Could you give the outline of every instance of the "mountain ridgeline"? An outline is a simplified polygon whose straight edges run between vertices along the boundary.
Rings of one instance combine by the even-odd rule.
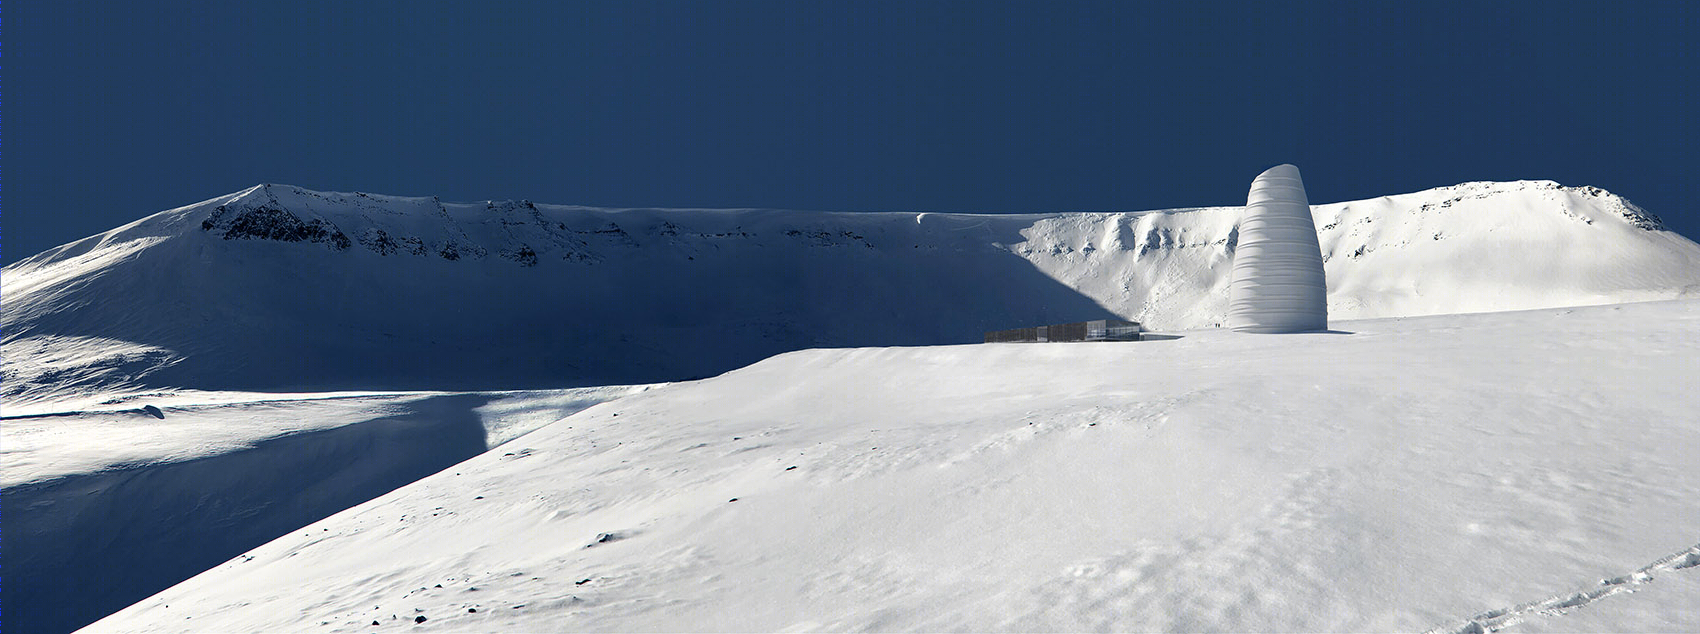
[[[664,381],[715,375],[777,353],[811,347],[922,345],[978,342],[986,330],[1111,317],[1132,319],[1158,330],[1209,328],[1223,323],[1239,207],[1116,213],[979,214],[810,212],[773,210],[605,209],[515,202],[445,203],[433,198],[316,192],[284,185],[264,185],[172,210],[47,251],[3,269],[4,397],[23,403],[79,393],[178,388],[261,390],[408,389],[502,389]],[[1663,228],[1656,217],[1601,189],[1525,181],[1472,183],[1377,199],[1313,206],[1327,273],[1330,318],[1345,319],[1524,309],[1700,296],[1700,245]]]

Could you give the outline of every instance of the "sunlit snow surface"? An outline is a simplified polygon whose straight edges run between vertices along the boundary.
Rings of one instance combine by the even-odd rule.
[[[584,410],[442,472],[298,530],[105,619],[87,631],[709,631],[854,630],[1143,631],[1700,630],[1700,468],[1700,393],[1693,379],[1700,347],[1700,300],[1583,308],[1343,322],[1331,333],[1261,336],[1209,330],[1141,343],[1021,344],[810,350],[785,354],[712,379],[670,385]]]
[[[172,390],[104,398],[84,409],[53,410],[52,403],[6,409],[5,444],[0,449],[0,485],[11,487],[128,467],[181,462],[248,450],[266,442],[307,432],[334,430],[377,419],[412,413],[429,401],[459,398],[478,401],[464,408],[468,423],[484,446],[491,448],[586,407],[645,390],[651,386],[611,386],[591,388],[471,393],[426,392],[277,394]],[[159,413],[157,419],[145,407],[153,407]]]

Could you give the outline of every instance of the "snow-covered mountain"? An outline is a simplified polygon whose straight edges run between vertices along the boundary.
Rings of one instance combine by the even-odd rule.
[[[10,265],[3,270],[4,396],[15,412],[82,394],[169,387],[226,390],[508,389],[651,382],[712,375],[785,351],[815,347],[944,344],[978,341],[985,330],[1118,316],[1161,329],[1207,328],[1223,320],[1239,207],[1144,212],[1007,215],[585,208],[516,202],[457,204],[422,198],[314,192],[290,186],[265,185],[148,217]],[[1410,194],[1315,206],[1334,319],[1506,310],[1700,296],[1700,246],[1661,227],[1656,217],[1601,189],[1526,182],[1471,183]]]
[[[1342,322],[1330,333],[1257,337],[1216,328],[1140,343],[1008,344],[799,351],[706,380],[668,385],[591,407],[396,491],[280,537],[91,625],[87,632],[1080,631],[1289,632],[1697,631],[1700,614],[1700,477],[1692,451],[1700,444],[1700,391],[1688,380],[1700,351],[1700,300],[1565,309]]]
[[[1358,319],[1700,297],[1700,248],[1615,194],[1542,182],[1475,183],[1315,208],[1336,328],[1357,333],[1246,340],[1221,330],[1239,208],[1016,215],[609,209],[321,193],[268,185],[158,214],[0,270],[7,520],[8,630],[65,632],[282,534],[286,537],[104,622],[96,630],[297,630],[366,628],[332,596],[389,607],[399,595],[427,629],[1282,629],[1493,628],[1587,605],[1638,605],[1615,595],[1664,596],[1611,626],[1681,627],[1694,590],[1691,516],[1696,485],[1667,450],[1693,445],[1693,392],[1672,381],[1692,359],[1695,302],[1369,323]],[[989,329],[1111,316],[1136,319],[1182,338],[1127,346],[869,348],[791,353],[713,380],[647,388],[610,385],[712,375],[798,348],[968,343]],[[1463,548],[1490,579],[1522,578],[1489,588],[1448,564],[1416,565],[1404,582],[1374,558],[1392,549],[1403,566]],[[475,501],[504,499],[495,514],[461,508],[448,474],[481,482]],[[456,467],[307,529],[297,528],[452,464]],[[1554,594],[1595,573],[1620,581],[1574,595]],[[1026,553],[1003,563],[976,560],[1002,543]],[[406,506],[391,535],[367,519]],[[1445,520],[1500,507],[1452,535]],[[1350,576],[1379,580],[1359,591],[1325,582]],[[461,606],[437,591],[492,592]],[[747,586],[770,590],[730,599],[703,595]],[[484,576],[530,569],[535,579],[491,581]],[[1413,514],[1376,501],[1400,491]],[[415,627],[406,611],[370,618]],[[1619,520],[1604,532],[1581,526],[1606,515]],[[1103,443],[1086,428],[1122,431]]]

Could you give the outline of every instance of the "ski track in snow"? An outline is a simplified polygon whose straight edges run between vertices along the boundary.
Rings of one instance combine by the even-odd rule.
[[[1600,580],[1592,589],[1563,593],[1548,598],[1511,607],[1486,611],[1461,622],[1447,625],[1428,630],[1423,634],[1491,634],[1522,623],[1535,616],[1562,616],[1612,596],[1637,592],[1637,587],[1656,582],[1658,574],[1670,573],[1700,567],[1700,543],[1690,548],[1662,558],[1631,573]]]

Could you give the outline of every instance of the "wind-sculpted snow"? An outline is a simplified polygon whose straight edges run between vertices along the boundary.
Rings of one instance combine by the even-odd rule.
[[[1254,337],[1215,328],[1139,343],[1006,344],[798,351],[703,381],[674,384],[587,409],[413,484],[262,545],[88,627],[87,632],[978,631],[1342,632],[1547,630],[1692,632],[1700,628],[1700,472],[1693,468],[1693,448],[1700,445],[1700,393],[1686,380],[1700,351],[1700,300],[1331,323],[1336,332]]]
[[[1150,212],[1005,215],[714,210],[604,209],[514,202],[446,203],[433,198],[316,192],[271,184],[166,212],[48,251],[3,270],[4,397],[8,406],[28,408],[89,393],[188,388],[224,390],[499,389],[652,382],[714,375],[778,353],[812,347],[949,344],[978,341],[987,330],[1112,317],[1136,320],[1157,330],[1213,327],[1224,323],[1240,208],[1202,208]],[[1700,248],[1623,199],[1595,188],[1532,182],[1474,183],[1379,199],[1313,206],[1328,282],[1328,314],[1337,319],[1486,311],[1676,298],[1700,294]]]

